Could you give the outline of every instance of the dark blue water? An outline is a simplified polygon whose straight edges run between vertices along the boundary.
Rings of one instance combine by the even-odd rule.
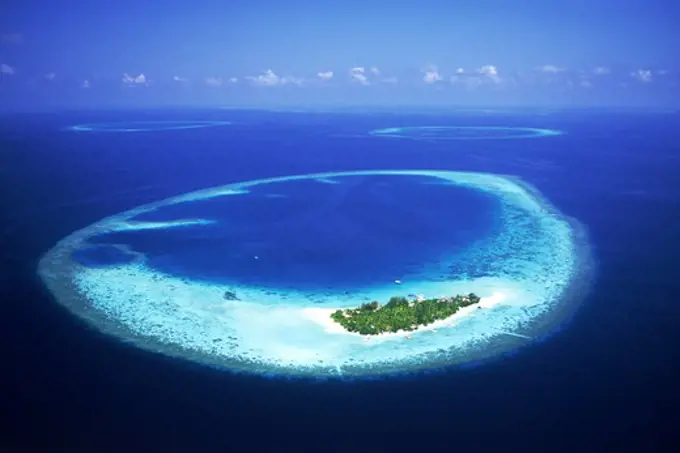
[[[124,231],[99,235],[89,242],[99,244],[126,244],[133,250],[144,254],[148,265],[160,271],[182,277],[216,282],[248,284],[276,288],[347,291],[372,285],[391,284],[393,280],[433,276],[420,276],[423,265],[441,262],[442,257],[450,257],[475,241],[485,238],[495,229],[499,201],[479,191],[455,186],[439,178],[401,175],[336,176],[335,183],[324,183],[310,179],[263,184],[251,187],[248,194],[226,196],[168,205],[137,216],[131,220],[160,222],[199,218],[215,222],[208,225],[195,225],[161,229]],[[117,254],[110,259],[120,259]]]
[[[161,111],[19,116],[0,120],[0,207],[3,213],[1,294],[4,373],[1,398],[4,421],[0,445],[8,451],[329,451],[519,451],[564,452],[672,451],[678,419],[678,348],[680,344],[677,270],[680,266],[680,162],[676,132],[680,123],[678,115],[575,111],[547,115],[451,116],[312,115],[251,112],[165,112]],[[248,376],[232,376],[138,350],[95,333],[53,303],[34,275],[37,259],[60,238],[100,219],[140,205],[201,188],[252,179],[318,172],[388,168],[478,171],[517,175],[534,185],[563,212],[587,225],[597,261],[597,277],[592,291],[567,328],[547,341],[489,365],[412,378],[358,383],[283,382]],[[541,127],[565,130],[568,135],[538,139],[434,143],[330,137],[383,127],[449,124]],[[209,120],[239,120],[241,125],[228,129],[203,129],[140,135],[78,134],[58,131],[71,124],[143,119],[181,120],[189,116]]]

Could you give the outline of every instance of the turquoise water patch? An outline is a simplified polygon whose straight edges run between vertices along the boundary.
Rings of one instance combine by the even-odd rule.
[[[406,127],[397,127],[378,129],[370,131],[369,134],[376,137],[399,138],[405,139],[434,141],[443,140],[473,140],[496,139],[514,139],[544,137],[550,136],[563,135],[562,131],[547,129],[524,127],[498,126],[410,126]]]
[[[384,170],[313,174],[257,180],[201,190],[142,206],[102,220],[62,239],[40,259],[38,273],[57,301],[98,329],[146,349],[231,370],[254,373],[324,376],[363,376],[434,368],[492,357],[532,341],[534,337],[551,331],[570,315],[580,302],[578,287],[589,278],[589,246],[580,224],[563,216],[532,187],[515,178],[483,173],[415,170]],[[347,186],[346,178],[372,182],[363,191],[386,179],[415,178],[415,187],[431,181],[459,192],[475,191],[494,199],[495,224],[491,234],[479,236],[455,253],[443,253],[431,269],[426,267],[409,279],[377,282],[338,293],[299,286],[273,289],[252,284],[215,282],[161,270],[142,252],[134,262],[102,267],[85,266],[72,258],[74,252],[90,246],[99,237],[122,232],[217,228],[223,219],[208,215],[213,208],[182,218],[181,204],[196,210],[200,202],[222,198],[235,200],[259,194],[284,193],[290,194],[272,201],[296,199],[294,182],[312,182],[327,188]],[[400,333],[368,338],[342,331],[329,317],[336,308],[356,306],[367,300],[385,301],[395,295],[421,294],[427,297],[442,297],[471,291],[482,297],[480,307],[406,335]],[[446,279],[431,278],[432,270],[447,268],[450,273]],[[456,214],[461,217],[474,209],[470,206]],[[398,206],[413,215],[418,208]],[[439,210],[456,210],[444,203]],[[319,179],[333,180],[338,184],[322,183]]]
[[[146,132],[176,130],[191,129],[222,126],[226,126],[231,124],[231,122],[223,121],[127,121],[125,122],[118,122],[96,123],[82,124],[71,126],[67,130],[79,132]]]

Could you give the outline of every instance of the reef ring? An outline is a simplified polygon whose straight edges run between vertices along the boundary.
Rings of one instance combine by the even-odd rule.
[[[371,130],[368,134],[377,137],[399,138],[417,140],[477,140],[510,139],[532,138],[562,135],[562,131],[550,129],[523,127],[499,126],[409,126],[405,127],[396,127]],[[499,132],[507,134],[495,134]]]
[[[415,170],[375,170],[298,175],[250,181],[205,189],[152,203],[103,219],[62,239],[40,259],[38,274],[59,303],[103,332],[149,350],[234,371],[271,375],[355,377],[431,369],[493,357],[555,329],[568,318],[581,298],[574,289],[587,280],[589,245],[578,223],[563,216],[535,189],[515,178],[485,173]],[[333,310],[341,300],[330,300],[319,307],[284,302],[301,296],[293,291],[275,295],[277,304],[263,303],[274,296],[256,287],[237,287],[204,283],[157,272],[145,264],[143,257],[108,268],[86,268],[70,257],[88,243],[88,238],[111,231],[170,228],[206,223],[200,219],[186,219],[163,223],[134,221],[137,215],[170,205],[225,196],[236,197],[247,195],[254,186],[279,182],[311,179],[323,184],[350,176],[366,175],[429,176],[443,184],[471,188],[498,198],[502,205],[500,214],[501,228],[498,235],[473,245],[450,262],[457,276],[453,280],[404,282],[399,288],[438,296],[469,291],[490,298],[501,292],[504,300],[492,308],[476,310],[474,314],[428,331],[418,332],[408,339],[396,334],[367,340],[360,335],[328,329],[310,309]],[[394,293],[394,284],[372,287],[358,295],[384,300]],[[225,291],[238,291],[241,300],[224,300]]]
[[[197,120],[199,121],[126,121],[120,122],[98,123],[81,124],[69,127],[67,130],[79,132],[144,132],[191,129],[211,127],[224,126],[232,124],[231,122],[225,121]]]

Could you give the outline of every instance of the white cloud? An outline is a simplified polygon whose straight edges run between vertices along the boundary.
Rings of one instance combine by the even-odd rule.
[[[497,77],[498,75],[498,68],[492,65],[485,65],[478,69],[478,73],[484,74],[490,77]]]
[[[432,84],[442,80],[442,77],[437,70],[433,71],[426,71],[423,77],[423,81],[428,84]]]
[[[584,71],[580,71],[578,75],[578,84],[583,88],[592,88],[593,84],[591,80],[591,75],[587,73]]]
[[[175,75],[174,77],[173,75],[173,80],[180,83],[189,83],[189,79],[187,78]]]
[[[229,80],[229,82],[234,84],[238,82],[238,78],[235,77],[231,77]]]
[[[398,84],[398,79],[395,77],[387,77],[383,79],[382,80],[383,83],[395,85]]]
[[[253,77],[248,78],[258,85],[268,86],[272,86],[280,84],[280,79],[270,68],[264,72],[266,73]]]
[[[631,75],[634,78],[644,83],[648,83],[652,81],[652,71],[650,70],[639,69],[639,70],[632,72]]]
[[[81,87],[85,89],[89,89],[91,85],[89,79],[88,81],[87,79],[82,82]]]
[[[50,72],[46,74],[44,76],[46,80],[50,80],[50,81],[55,79],[56,77],[56,73],[54,72]]]
[[[245,77],[254,83],[254,84],[262,86],[277,86],[290,84],[297,85],[302,85],[303,80],[299,78],[291,76],[278,76],[273,70],[269,69],[262,74],[257,76],[251,76]]]
[[[126,73],[124,73],[122,77],[122,82],[127,85],[131,86],[138,85],[147,84],[147,80],[144,74],[140,74],[137,76],[131,76]]]
[[[460,85],[469,90],[471,90],[483,85],[499,85],[505,81],[500,77],[498,67],[492,65],[485,65],[472,72],[466,72],[463,68],[459,68],[455,71],[455,75],[450,77],[450,82],[455,85]]]
[[[606,75],[611,73],[611,70],[607,67],[597,67],[592,71],[597,75]]]
[[[365,74],[365,68],[363,67],[355,67],[350,69],[350,76],[351,80],[362,85],[368,85],[369,83],[367,78]]]
[[[662,69],[661,70],[657,70],[656,73],[657,75],[664,76],[668,74],[669,72],[668,70]]]
[[[213,87],[221,87],[222,85],[222,79],[218,77],[206,77],[204,80],[206,85]]]
[[[370,70],[371,73],[375,75],[379,75],[380,73],[379,69],[376,67],[372,67]]]
[[[488,79],[495,83],[499,83],[503,81],[499,75],[499,72],[496,66],[490,65],[485,65],[478,69],[479,73],[484,75]]]
[[[0,63],[0,74],[4,74],[11,75],[15,74],[15,72],[14,68],[6,64],[2,63],[1,65]]]
[[[324,72],[318,72],[317,75],[321,80],[328,80],[332,79],[333,75],[334,75],[332,71],[326,71]]]
[[[563,68],[558,67],[554,65],[547,64],[537,68],[539,71],[547,73],[556,73],[565,71],[565,69]]]
[[[423,80],[426,84],[433,84],[442,81],[443,79],[441,75],[438,70],[437,66],[433,65],[429,65],[424,71]]]

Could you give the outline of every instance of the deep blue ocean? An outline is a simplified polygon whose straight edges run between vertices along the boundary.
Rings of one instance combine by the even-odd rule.
[[[680,141],[680,113],[590,110],[442,113],[316,113],[219,110],[162,110],[15,115],[0,117],[1,309],[3,360],[1,451],[325,452],[440,451],[566,452],[673,451],[680,414],[680,328]],[[311,381],[236,375],[140,350],[97,332],[54,302],[35,273],[38,259],[59,240],[74,231],[131,208],[195,190],[250,180],[312,173],[386,169],[453,170],[515,175],[538,189],[556,208],[586,226],[596,269],[589,292],[569,322],[548,339],[483,365],[366,381]],[[410,186],[378,177],[354,179],[352,184],[310,186],[305,180],[258,186],[263,196],[222,206],[215,200],[182,207],[172,206],[141,216],[152,221],[201,216],[207,211],[228,220],[228,233],[218,242],[206,227],[116,233],[97,237],[98,244],[129,242],[146,253],[158,269],[213,280],[279,286],[289,284],[325,288],[361,287],[369,277],[388,281],[441,252],[442,242],[455,249],[493,231],[494,202],[473,191],[442,194],[438,186]],[[427,125],[532,127],[564,131],[564,135],[506,140],[411,140],[368,136],[373,129]],[[233,121],[231,126],[149,132],[74,132],[67,128],[79,124],[148,121]],[[445,202],[458,207],[439,225],[427,216]],[[262,240],[274,237],[281,243],[292,244],[304,237],[293,255]],[[83,257],[87,261],[126,259],[111,252]]]

